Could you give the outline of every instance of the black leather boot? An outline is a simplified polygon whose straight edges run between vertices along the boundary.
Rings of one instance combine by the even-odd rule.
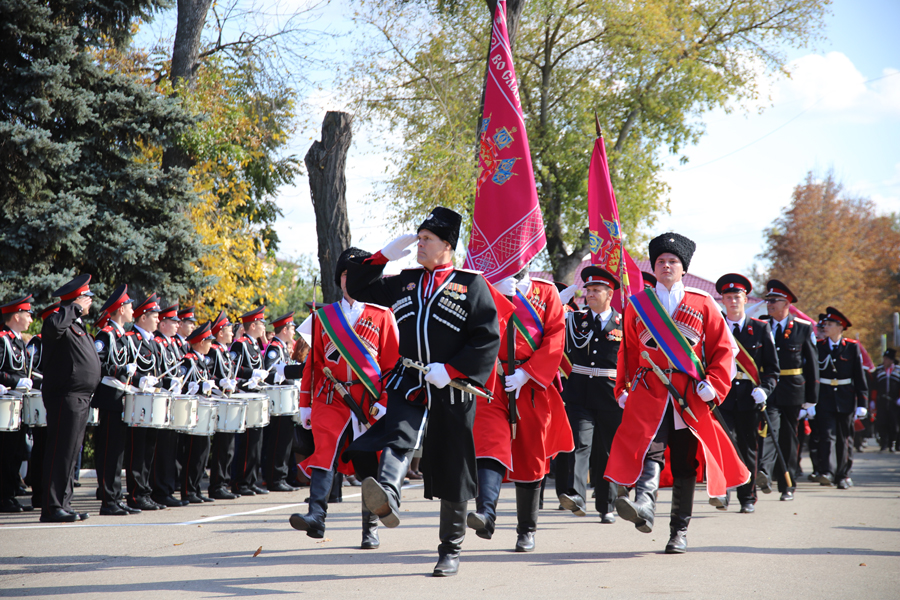
[[[656,500],[661,471],[661,464],[651,460],[645,460],[642,472],[635,486],[635,500],[631,501],[627,496],[618,496],[615,503],[616,510],[620,517],[635,524],[636,529],[645,533],[649,533],[653,530]]]
[[[490,540],[495,529],[496,505],[499,495],[505,468],[501,467],[504,472],[494,468],[478,468],[478,495],[476,499],[476,511],[467,513],[467,524],[469,528],[474,529],[477,536],[484,539]]]
[[[433,576],[438,577],[454,576],[458,573],[459,559],[462,543],[465,535],[467,502],[453,502],[441,499],[439,537],[441,542],[438,548],[439,559],[433,571]]]
[[[532,483],[516,483],[517,530],[517,541],[515,547],[515,552],[532,552],[535,547],[535,537],[538,515],[538,509],[541,491],[540,482]]]
[[[362,511],[362,538],[361,549],[375,549],[379,548],[380,544],[378,533],[378,516],[363,508]]]
[[[330,493],[335,471],[312,468],[310,483],[309,509],[307,515],[302,515],[298,513],[292,514],[289,520],[291,525],[295,529],[307,532],[308,537],[319,539],[324,537],[326,515],[327,511],[328,497]]]
[[[670,522],[670,538],[664,551],[669,554],[684,553],[687,545],[686,536],[688,525],[691,519],[694,493],[696,482],[695,478],[678,478],[673,480],[672,503]]]
[[[409,467],[409,457],[405,455],[400,455],[390,448],[385,448],[382,452],[377,479],[369,477],[362,482],[362,503],[365,508],[376,515],[386,527],[391,528],[398,526],[400,521],[399,512],[402,484]]]

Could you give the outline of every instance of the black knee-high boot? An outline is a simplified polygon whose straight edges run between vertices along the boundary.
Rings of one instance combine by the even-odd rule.
[[[467,527],[474,529],[477,537],[490,540],[495,529],[496,511],[496,505],[506,468],[493,460],[484,461],[479,460],[478,477],[478,495],[476,499],[476,511],[467,513]]]
[[[541,490],[541,481],[531,483],[516,483],[517,527],[517,540],[515,548],[515,552],[532,552],[535,547],[535,534],[538,516],[538,509]]]
[[[689,523],[691,519],[694,493],[696,482],[695,478],[677,478],[673,480],[672,503],[670,522],[670,538],[665,549],[665,553],[684,553],[686,549],[686,535]]]
[[[331,491],[334,474],[334,470],[328,470],[311,468],[309,507],[307,515],[296,513],[290,516],[290,525],[297,530],[306,531],[308,536],[317,539],[324,537],[328,498]]]
[[[638,530],[645,533],[650,533],[653,529],[655,513],[656,499],[662,466],[653,460],[645,460],[642,472],[635,486],[635,500],[631,501],[627,496],[618,496],[615,503],[617,512],[623,519],[633,522]]]
[[[391,528],[399,526],[399,512],[402,484],[409,467],[409,455],[400,454],[389,448],[385,448],[382,452],[377,479],[369,477],[362,482],[362,503],[365,508],[378,516],[386,527]]]
[[[375,549],[379,548],[380,544],[378,533],[378,516],[372,513],[364,507],[362,509],[362,536],[361,549]]]
[[[440,577],[452,576],[457,574],[461,547],[465,535],[466,525],[466,517],[467,501],[453,502],[441,499],[439,537],[441,542],[438,548],[439,558],[433,572],[433,576]]]

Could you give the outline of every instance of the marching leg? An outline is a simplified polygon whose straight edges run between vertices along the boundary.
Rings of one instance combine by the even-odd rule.
[[[516,483],[517,527],[517,541],[515,547],[515,552],[532,552],[535,547],[535,537],[538,515],[538,506],[540,495],[540,481],[531,483]]]
[[[476,499],[476,511],[467,513],[467,524],[469,528],[473,529],[478,537],[490,540],[495,529],[496,505],[499,495],[502,482],[506,468],[496,461],[491,459],[479,459],[478,464],[478,495]]]
[[[656,499],[662,466],[654,460],[645,460],[642,472],[635,486],[635,500],[631,501],[627,496],[619,496],[615,501],[616,510],[620,517],[635,524],[636,529],[645,533],[650,533],[653,529],[655,513]]]
[[[467,501],[453,502],[442,499],[441,503],[439,533],[440,544],[438,548],[439,559],[433,571],[433,577],[444,577],[456,575],[458,570],[461,547],[465,534]]]
[[[320,539],[324,537],[326,515],[327,511],[328,497],[330,493],[334,476],[334,470],[326,470],[312,467],[311,472],[309,507],[307,515],[302,515],[298,513],[292,514],[289,520],[291,525],[295,529],[306,532],[309,537]]]
[[[664,552],[668,554],[683,553],[686,551],[686,536],[688,525],[691,519],[694,493],[696,480],[693,476],[689,478],[676,478],[673,482],[673,491],[670,521],[670,537]]]
[[[367,477],[362,484],[362,503],[365,508],[378,516],[386,527],[391,528],[399,526],[399,512],[402,484],[409,467],[410,458],[407,454],[401,455],[390,448],[385,448],[382,452],[377,481],[374,477]]]

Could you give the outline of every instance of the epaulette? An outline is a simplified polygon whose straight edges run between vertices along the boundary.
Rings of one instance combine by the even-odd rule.
[[[5,337],[9,335],[11,335],[12,332],[9,330],[4,330],[0,331],[0,337]]]
[[[133,331],[135,330],[131,330],[125,333],[126,336],[133,336],[137,335],[137,332]]]
[[[760,318],[750,317],[751,322],[752,321],[756,321],[762,323],[767,323],[767,321],[763,319]]]
[[[284,344],[283,343],[278,337],[274,337],[270,343],[269,342],[269,346],[276,345],[280,347],[285,348]]]
[[[390,312],[390,309],[387,308],[383,306],[376,304],[366,303],[366,307],[369,308],[369,307],[376,310],[380,312]]]
[[[456,272],[460,272],[472,274],[477,275],[483,275],[483,271],[474,270],[461,268],[454,268],[455,273]]]
[[[686,293],[687,292],[695,293],[701,295],[711,298],[711,295],[707,292],[698,288],[690,287],[686,286],[684,289]]]
[[[195,354],[191,353],[186,353],[183,358],[185,359],[196,360],[197,360],[197,356]]]
[[[555,287],[555,285],[553,282],[540,278],[533,277],[535,278],[531,278],[531,281],[544,283]]]
[[[803,324],[812,326],[811,325],[813,324],[811,322],[800,318],[796,317],[795,316],[794,321]]]
[[[241,343],[248,342],[249,338],[245,336],[242,336],[238,338],[234,340],[233,339],[232,345],[236,343]]]
[[[847,338],[843,338],[845,341],[857,344],[859,343],[859,340]]]
[[[113,327],[110,325],[108,325],[101,329],[101,332],[109,333],[109,332],[113,331]]]

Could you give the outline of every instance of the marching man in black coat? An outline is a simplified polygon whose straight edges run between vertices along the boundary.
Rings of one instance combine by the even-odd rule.
[[[760,411],[765,409],[766,399],[772,394],[778,381],[780,369],[773,335],[768,322],[748,317],[745,313],[747,296],[752,289],[749,279],[739,274],[724,274],[716,283],[716,288],[722,298],[726,311],[726,323],[739,346],[738,369],[730,391],[720,406],[721,412],[727,424],[735,434],[738,442],[737,451],[751,475],[750,482],[738,488],[737,492],[741,513],[754,513],[757,499],[755,481],[757,468],[758,428]],[[728,501],[714,498],[709,501],[722,509],[727,508]]]
[[[347,291],[356,300],[391,307],[398,323],[400,355],[427,366],[427,372],[403,365],[402,357],[386,381],[388,400],[387,414],[350,445],[348,451],[360,476],[371,475],[363,481],[362,498],[365,508],[379,516],[387,528],[399,525],[400,489],[413,452],[422,444],[427,422],[422,461],[426,498],[440,498],[439,557],[433,576],[448,576],[457,574],[461,545],[465,535],[467,501],[476,497],[477,475],[473,428],[476,404],[474,395],[452,386],[463,383],[485,388],[496,362],[500,343],[497,313],[489,285],[480,273],[455,269],[452,262],[462,216],[448,209],[437,206],[419,227],[417,235],[405,234],[362,263],[348,264]],[[382,278],[385,263],[409,255],[408,245],[417,242],[417,260],[423,268],[403,270],[399,276]],[[366,458],[383,449],[376,479],[374,464],[365,466]]]
[[[827,307],[823,323],[826,337],[817,343],[819,374],[819,399],[816,409],[817,430],[819,437],[818,459],[820,468],[819,483],[829,486],[836,482],[838,489],[847,489],[853,485],[849,475],[852,467],[853,429],[854,418],[864,418],[867,413],[868,387],[862,364],[862,358],[859,344],[842,336],[843,331],[851,326],[851,322],[835,307]]]

